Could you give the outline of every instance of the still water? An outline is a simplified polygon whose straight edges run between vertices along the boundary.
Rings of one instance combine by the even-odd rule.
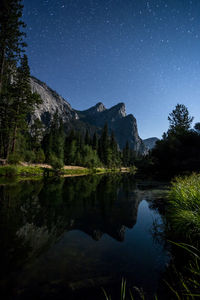
[[[170,259],[168,251],[164,247],[161,241],[155,239],[154,230],[154,224],[162,224],[162,219],[158,212],[152,209],[151,203],[155,199],[165,197],[166,193],[166,186],[155,183],[137,182],[132,175],[99,175],[69,178],[49,181],[26,181],[18,183],[13,182],[0,184],[0,289],[3,299],[105,299],[102,291],[102,287],[115,299],[120,299],[120,286],[122,277],[126,279],[128,288],[136,287],[143,290],[146,295],[146,299],[150,299],[160,289],[163,274]],[[134,289],[135,294],[139,293]]]

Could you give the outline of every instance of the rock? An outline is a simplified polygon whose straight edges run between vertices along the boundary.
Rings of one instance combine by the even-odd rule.
[[[97,103],[95,106],[83,111],[74,110],[68,102],[56,92],[50,88],[44,83],[32,76],[30,80],[32,91],[38,93],[44,102],[36,108],[34,113],[31,117],[30,123],[33,123],[36,118],[42,121],[45,127],[49,127],[55,112],[57,112],[59,117],[62,119],[67,132],[71,129],[78,130],[84,133],[87,129],[91,135],[96,131],[100,133],[105,123],[107,123],[110,131],[114,131],[116,139],[121,150],[125,145],[127,141],[128,141],[131,148],[135,150],[137,153],[146,154],[148,150],[142,140],[139,136],[138,132],[136,119],[132,114],[126,115],[125,103],[119,103],[111,108],[107,109],[102,102]]]
[[[107,123],[110,131],[114,131],[116,139],[121,149],[125,146],[126,142],[128,141],[131,148],[135,150],[138,153],[145,154],[148,152],[142,140],[139,136],[137,126],[137,122],[135,118],[132,114],[126,115],[125,103],[120,103],[114,106],[107,110],[102,103],[98,103],[93,107],[87,110],[81,111],[77,111],[79,119],[90,124],[99,128],[103,128],[104,124]],[[96,110],[101,105],[102,110]]]
[[[5,159],[0,159],[0,166],[3,166],[7,164],[7,160]]]
[[[144,139],[143,142],[148,150],[150,150],[154,148],[156,143],[159,139],[156,137],[150,137],[152,138]]]
[[[61,117],[64,123],[69,122],[69,121],[78,119],[78,117],[77,113],[73,110],[68,102],[54,91],[51,89],[44,83],[33,77],[30,78],[31,87],[32,91],[38,93],[41,97],[43,101],[43,103],[37,108],[36,108],[34,113],[33,118],[34,119],[38,118],[40,120],[45,124],[43,125],[49,126],[50,123],[53,117],[57,110],[59,116]]]

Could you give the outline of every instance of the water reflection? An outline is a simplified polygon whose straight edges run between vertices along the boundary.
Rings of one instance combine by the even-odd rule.
[[[119,282],[123,276],[132,280],[135,285],[144,286],[151,294],[155,291],[161,271],[167,260],[167,254],[163,252],[159,245],[154,245],[150,230],[154,217],[160,218],[158,214],[150,210],[146,201],[155,196],[155,189],[139,185],[129,175],[119,176],[89,176],[88,177],[59,179],[58,181],[34,182],[25,182],[0,185],[0,231],[1,237],[0,258],[1,262],[0,281],[2,291],[12,293],[12,299],[20,299],[40,295],[41,299],[52,297],[66,298],[66,294],[71,298],[76,296],[73,291],[99,286],[112,285]],[[151,279],[146,273],[151,271]],[[86,292],[87,300],[90,293]]]

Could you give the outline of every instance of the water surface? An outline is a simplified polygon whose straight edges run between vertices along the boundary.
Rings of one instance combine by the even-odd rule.
[[[89,176],[46,181],[11,183],[0,185],[0,233],[1,237],[0,258],[1,262],[0,279],[0,288],[5,297],[12,299],[104,299],[101,287],[105,288],[107,292],[112,294],[113,300],[119,298],[120,283],[122,278],[126,278],[129,287],[136,286],[143,289],[149,300],[155,294],[160,286],[163,273],[169,260],[169,254],[158,241],[154,239],[153,228],[153,222],[162,223],[162,219],[158,212],[150,208],[151,201],[158,197],[164,197],[166,193],[166,186],[156,183],[136,182],[133,176],[125,174],[121,176],[107,175]]]

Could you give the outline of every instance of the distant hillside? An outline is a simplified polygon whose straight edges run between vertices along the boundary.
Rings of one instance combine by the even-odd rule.
[[[150,150],[154,148],[156,143],[159,139],[156,137],[153,137],[145,139],[144,138],[143,142],[149,151]]]

